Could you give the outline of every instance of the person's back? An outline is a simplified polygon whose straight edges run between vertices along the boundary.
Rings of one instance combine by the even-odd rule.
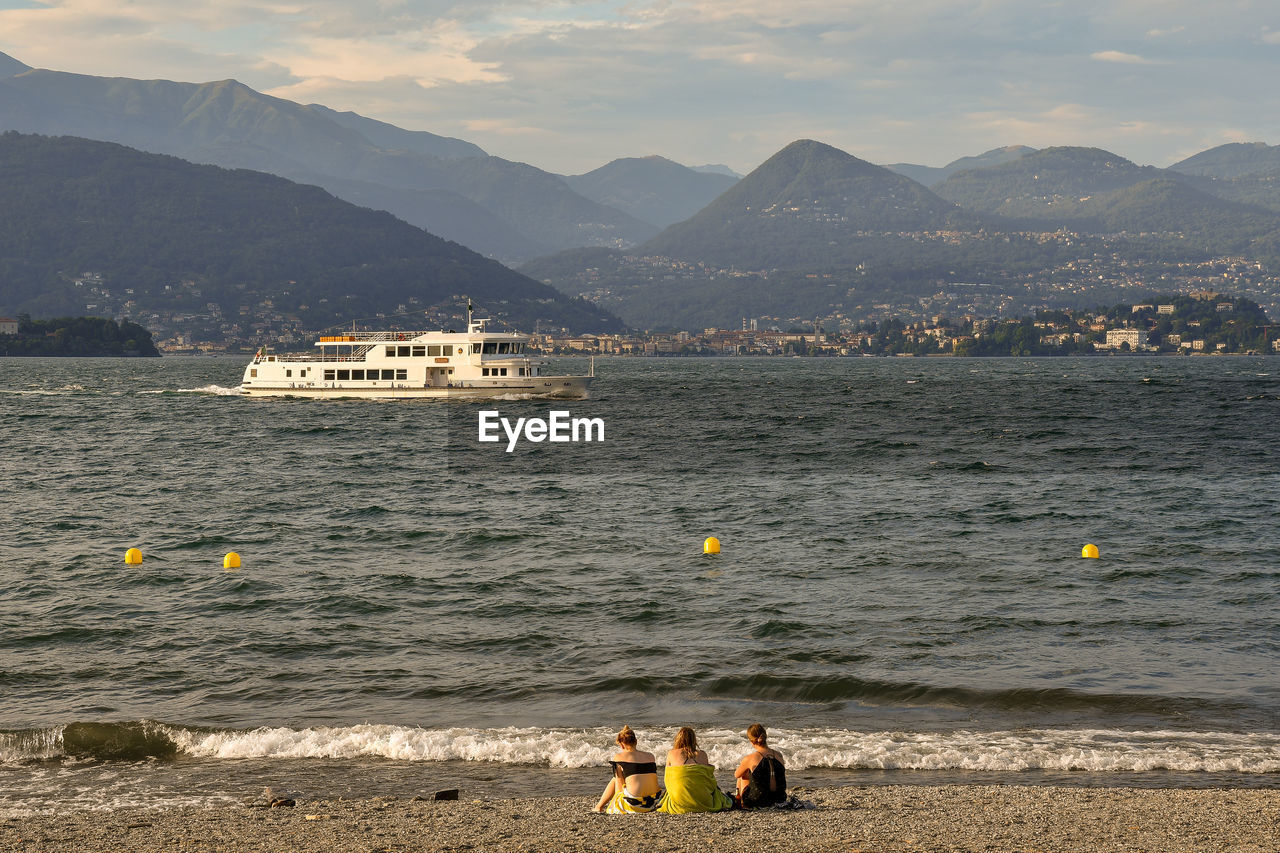
[[[763,755],[751,770],[748,784],[741,794],[741,803],[744,808],[757,808],[787,801],[785,764],[773,755]]]
[[[735,773],[739,802],[745,808],[754,808],[787,802],[785,766],[782,754],[768,746],[767,733],[762,725],[755,723],[748,728],[747,736],[753,748],[753,752],[742,759]]]
[[[666,790],[657,811],[676,814],[684,813],[721,811],[732,808],[733,801],[717,787],[714,768],[705,752],[697,747],[696,736],[690,727],[682,727],[677,733],[673,748],[668,753],[664,777]]]
[[[638,750],[636,734],[629,726],[624,726],[615,739],[621,751],[613,755],[609,762],[613,770],[613,777],[593,810],[597,812],[607,811],[612,814],[646,812],[653,811],[662,799],[662,792],[659,785],[655,755]]]

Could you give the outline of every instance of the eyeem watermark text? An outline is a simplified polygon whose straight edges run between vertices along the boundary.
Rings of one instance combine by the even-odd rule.
[[[511,453],[521,439],[533,443],[547,441],[555,443],[604,442],[604,422],[602,418],[571,418],[568,410],[553,410],[548,412],[548,418],[517,418],[514,424],[495,410],[481,410],[478,414],[478,441],[484,443],[495,443],[504,440],[500,432],[505,434],[507,443],[506,452]]]

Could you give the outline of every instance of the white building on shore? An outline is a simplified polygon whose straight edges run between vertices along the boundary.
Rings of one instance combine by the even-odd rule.
[[[1147,334],[1146,330],[1131,328],[1107,330],[1105,346],[1110,349],[1118,349],[1126,342],[1132,352],[1147,347]]]

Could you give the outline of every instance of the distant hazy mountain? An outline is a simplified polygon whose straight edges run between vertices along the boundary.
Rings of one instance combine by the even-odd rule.
[[[310,104],[306,108],[329,118],[336,123],[356,131],[372,144],[386,149],[410,151],[448,159],[466,157],[484,157],[488,154],[477,145],[458,139],[420,131],[409,131],[387,123],[364,117],[350,111],[340,112],[318,104]]]
[[[1118,155],[1097,148],[1056,147],[1045,149],[1003,164],[959,172],[933,188],[939,195],[968,209],[1020,218],[1058,219],[1063,211],[1074,212],[1076,206],[1089,198],[1164,176],[1164,171],[1153,167],[1141,167]]]
[[[1234,251],[1247,247],[1252,238],[1280,230],[1280,213],[1222,199],[1175,179],[1160,177],[1094,197],[1076,207],[1079,218],[1096,220],[1098,229],[1105,232],[1176,232],[1212,240],[1220,251]]]
[[[1233,143],[1221,145],[1196,154],[1170,166],[1170,170],[1185,174],[1230,179],[1251,176],[1280,173],[1280,146],[1271,146],[1261,142],[1251,143]]]
[[[990,150],[980,155],[963,157],[955,160],[943,167],[931,167],[904,163],[890,164],[885,167],[920,183],[931,187],[959,171],[984,168],[1012,161],[1036,152],[1036,149],[1021,145],[1013,145]]]
[[[340,195],[353,185],[379,184],[383,208],[449,239],[466,240],[475,249],[507,261],[542,252],[582,245],[630,245],[653,236],[657,229],[622,212],[577,195],[559,177],[527,165],[486,156],[482,150],[461,140],[408,131],[352,114],[266,96],[234,81],[197,84],[96,77],[29,69],[0,80],[0,129],[106,140],[203,163],[264,171],[323,186]],[[466,198],[490,213],[489,227],[481,233],[469,225],[475,216],[453,217],[449,210],[423,204],[423,191],[444,191]],[[16,61],[3,56],[11,69]]]
[[[908,178],[862,160],[833,147],[808,139],[788,145],[686,222],[672,226],[641,247],[642,252],[735,265],[786,267],[802,263],[815,266],[846,263],[859,252],[852,239],[860,231],[888,232],[948,229],[976,223],[978,218],[964,212]]]
[[[5,78],[31,70],[30,67],[5,54],[0,53],[0,79]]]
[[[133,316],[154,312],[211,312],[211,303],[229,323],[247,321],[266,312],[291,317],[313,329],[383,313],[396,315],[405,303],[424,308],[468,295],[477,305],[522,327],[558,325],[585,330],[619,328],[618,319],[581,301],[572,300],[462,246],[438,238],[387,214],[338,200],[321,189],[249,170],[227,170],[81,138],[32,136],[11,132],[0,135],[0,313],[46,315],[86,312],[87,292],[77,288],[69,274],[101,273],[102,286],[133,303]]]
[[[744,176],[724,164],[704,164],[704,165],[688,167],[697,172],[726,175],[738,179]]]
[[[584,197],[615,208],[660,228],[689,218],[734,184],[738,179],[723,174],[699,172],[658,156],[626,158],[616,160],[589,173],[564,178],[570,187]]]

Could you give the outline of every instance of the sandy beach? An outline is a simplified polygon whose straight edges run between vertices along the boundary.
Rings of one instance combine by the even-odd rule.
[[[35,851],[282,851],[753,851],[764,850],[809,851],[1280,851],[1280,790],[1075,788],[964,785],[935,787],[903,786],[797,789],[798,796],[814,806],[804,810],[685,815],[608,816],[591,813],[592,797],[467,801],[443,802],[426,799],[299,800],[294,807],[256,808],[241,806],[203,810],[87,812],[8,819],[0,823],[0,850]]]

